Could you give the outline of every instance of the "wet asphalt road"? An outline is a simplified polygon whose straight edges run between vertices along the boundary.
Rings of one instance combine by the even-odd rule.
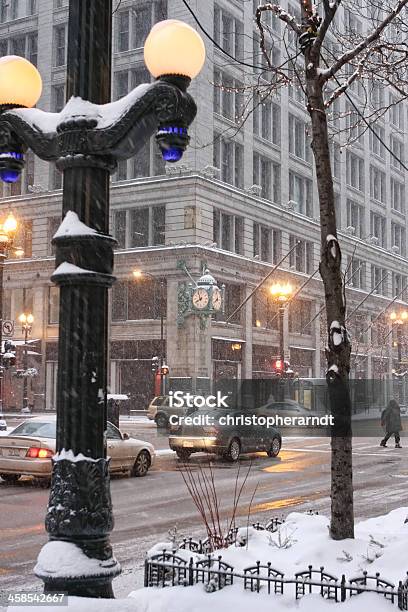
[[[145,479],[115,477],[111,484],[115,523],[112,539],[116,556],[122,564],[123,573],[114,583],[116,596],[123,596],[141,584],[144,552],[155,543],[168,539],[168,530],[176,526],[180,534],[206,537],[179,470],[180,464],[175,455],[168,452],[167,437],[158,434],[154,425],[148,421],[136,423],[125,422],[120,428],[136,437],[151,441],[160,452],[154,467]],[[237,524],[246,526],[250,501],[256,489],[250,513],[250,521],[264,521],[273,516],[287,515],[290,511],[314,509],[326,514],[330,508],[329,490],[330,484],[330,441],[322,438],[287,438],[278,459],[271,459],[262,454],[243,457],[240,462],[242,479],[250,465],[251,469],[240,503]],[[47,539],[43,523],[49,491],[35,487],[28,479],[14,486],[8,486],[0,480],[0,594],[20,589],[40,591],[41,585],[32,572],[38,552]],[[355,515],[357,519],[378,515],[403,505],[408,506],[408,449],[379,448],[377,438],[360,438],[354,440]],[[231,510],[238,467],[216,458],[212,463],[219,495],[222,518],[226,520]],[[200,453],[189,460],[193,470],[208,463],[208,458]]]

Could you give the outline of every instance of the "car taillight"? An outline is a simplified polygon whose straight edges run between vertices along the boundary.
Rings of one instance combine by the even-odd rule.
[[[205,426],[204,425],[203,430],[206,434],[215,435],[219,432],[217,430],[215,427],[211,426]]]
[[[26,457],[33,458],[51,458],[54,454],[54,452],[49,449],[43,448],[34,447],[30,447],[26,453]]]

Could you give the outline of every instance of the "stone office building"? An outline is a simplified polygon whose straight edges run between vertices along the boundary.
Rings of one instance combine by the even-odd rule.
[[[136,157],[120,164],[111,184],[111,230],[118,242],[115,258],[117,282],[112,291],[110,314],[110,390],[131,394],[134,407],[143,407],[155,389],[150,359],[164,352],[171,374],[195,389],[221,377],[243,378],[270,376],[278,349],[277,311],[269,296],[267,283],[226,324],[226,320],[288,251],[298,244],[270,279],[290,281],[297,289],[315,273],[287,310],[285,318],[285,352],[294,370],[304,377],[320,377],[324,371],[325,331],[322,284],[318,274],[319,250],[318,203],[306,125],[307,118],[300,90],[289,86],[271,100],[256,106],[246,122],[240,124],[242,97],[238,86],[249,78],[248,70],[228,62],[206,37],[207,63],[190,89],[198,104],[198,114],[191,131],[192,143],[179,166],[165,166],[153,141]],[[389,310],[376,319],[397,294],[402,307],[407,276],[405,188],[407,173],[368,132],[343,152],[333,140],[333,164],[341,241],[344,254],[349,312],[365,299],[364,305],[350,318],[349,327],[354,339],[353,372],[354,376],[390,376],[397,355],[390,332]],[[0,207],[3,215],[10,207],[21,222],[16,244],[24,249],[24,257],[8,259],[5,276],[4,317],[15,321],[23,308],[34,313],[32,364],[38,367],[39,377],[32,382],[36,409],[55,409],[58,321],[58,291],[49,280],[55,264],[51,239],[61,219],[61,176],[54,167],[28,154],[25,172],[18,183],[0,187]],[[22,54],[38,66],[45,83],[40,108],[57,112],[64,106],[68,7],[68,0],[11,0],[0,5],[0,54]],[[123,0],[115,3],[112,93],[114,100],[149,78],[143,63],[143,42],[154,21],[177,17],[193,24],[192,17],[179,0]],[[232,0],[189,2],[203,25],[213,38],[233,55],[260,62],[253,16],[257,3]],[[214,317],[204,326],[199,316],[191,314],[179,322],[179,285],[199,278],[206,267],[225,290],[225,314]],[[378,124],[383,140],[405,160],[407,146],[403,136],[408,119],[405,105],[398,105]],[[20,381],[11,378],[6,403],[20,405]],[[160,278],[165,281],[164,342],[160,341]],[[275,53],[279,55],[280,23],[271,19],[270,36],[275,39]],[[134,278],[132,271],[137,268],[155,277]],[[23,337],[16,323],[14,339]],[[379,96],[392,95],[381,89]]]

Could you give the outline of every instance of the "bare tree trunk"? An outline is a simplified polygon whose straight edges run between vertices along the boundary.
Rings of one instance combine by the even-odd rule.
[[[349,390],[349,380],[351,345],[345,325],[346,304],[341,269],[341,252],[337,237],[336,219],[326,111],[323,98],[322,83],[319,78],[318,71],[306,61],[306,92],[312,125],[312,148],[314,156],[320,207],[321,241],[321,251],[320,272],[324,285],[327,320],[328,342],[326,353],[328,363],[327,378],[330,405],[335,424],[332,428],[331,441],[332,454],[331,465],[331,521],[330,532],[333,539],[354,538],[354,530],[352,463],[351,412],[351,402]]]

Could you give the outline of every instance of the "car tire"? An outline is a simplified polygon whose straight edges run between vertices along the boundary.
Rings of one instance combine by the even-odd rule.
[[[157,427],[160,428],[164,429],[168,427],[168,418],[164,413],[160,413],[156,415],[155,420]]]
[[[237,438],[233,438],[230,443],[228,448],[224,455],[225,459],[231,462],[235,462],[239,459],[241,451],[241,447],[240,440]]]
[[[277,457],[279,454],[281,447],[281,441],[278,437],[274,437],[267,452],[268,457]]]
[[[151,464],[151,458],[150,453],[146,450],[142,450],[138,455],[133,466],[131,475],[134,477],[143,477],[147,474]]]
[[[0,473],[0,477],[8,484],[13,485],[11,484],[16,484],[19,479],[21,475],[19,474],[6,474]]]
[[[184,449],[177,449],[176,452],[178,458],[183,461],[188,461],[192,453],[190,450]]]

